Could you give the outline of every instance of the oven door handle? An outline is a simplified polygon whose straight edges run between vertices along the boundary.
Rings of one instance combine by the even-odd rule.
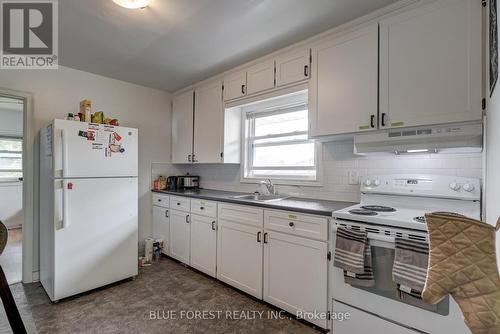
[[[394,249],[395,247],[395,237],[380,234],[374,233],[369,233],[368,232],[367,237],[370,241],[370,245],[373,246],[387,248]]]

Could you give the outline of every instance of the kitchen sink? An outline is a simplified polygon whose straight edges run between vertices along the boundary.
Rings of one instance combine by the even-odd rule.
[[[277,195],[271,195],[253,194],[250,194],[246,195],[242,195],[232,196],[232,198],[242,200],[252,201],[263,202],[277,201],[282,200],[288,198],[287,196]]]

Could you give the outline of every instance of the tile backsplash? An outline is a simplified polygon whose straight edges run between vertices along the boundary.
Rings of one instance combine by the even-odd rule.
[[[294,186],[280,185],[276,187],[278,192],[295,196],[323,199],[351,201],[359,201],[359,185],[349,185],[348,175],[350,171],[358,172],[361,177],[368,175],[385,174],[438,174],[482,178],[483,168],[483,153],[443,154],[420,154],[395,156],[390,154],[375,156],[359,156],[353,154],[353,141],[324,142],[322,156],[322,186],[311,187],[307,186]],[[188,173],[199,176],[202,188],[248,192],[254,192],[257,188],[257,184],[240,183],[240,165],[225,165],[211,164],[189,165],[153,164],[152,169],[153,177],[160,175],[174,175]]]

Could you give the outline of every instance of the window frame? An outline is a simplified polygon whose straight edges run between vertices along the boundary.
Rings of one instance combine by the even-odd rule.
[[[265,139],[295,136],[302,135],[308,135],[308,130],[260,136],[255,136],[255,119],[275,115],[308,109],[309,105],[308,103],[292,101],[291,103],[283,104],[273,107],[252,111],[242,111],[242,130],[241,169],[240,182],[245,183],[258,183],[263,180],[270,179],[276,184],[304,186],[322,186],[321,143],[311,138],[283,141],[281,145],[289,145],[307,143],[314,143],[314,166],[303,166],[291,167],[271,166],[253,167],[253,161],[255,141]],[[252,170],[275,170],[273,171],[285,170],[289,171],[296,170],[316,170],[315,179],[300,176],[282,175],[266,175],[261,177],[252,175]],[[256,144],[261,147],[270,146],[276,146],[275,142],[271,143]]]
[[[17,181],[24,176],[23,163],[24,158],[23,153],[24,141],[23,137],[19,137],[0,135],[0,140],[7,140],[20,141],[21,143],[21,150],[19,151],[0,150],[0,154],[1,153],[20,154],[21,164],[21,165],[20,169],[2,169],[0,166],[0,183],[9,183],[15,181]],[[21,177],[1,177],[2,173],[21,173]]]

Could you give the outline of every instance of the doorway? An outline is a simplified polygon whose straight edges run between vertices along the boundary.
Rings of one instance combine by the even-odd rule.
[[[23,163],[24,121],[25,99],[0,95],[0,219],[8,230],[8,240],[7,245],[0,257],[0,263],[5,273],[8,284],[22,282],[23,266],[22,246],[23,240],[23,227],[25,223],[23,207]]]

